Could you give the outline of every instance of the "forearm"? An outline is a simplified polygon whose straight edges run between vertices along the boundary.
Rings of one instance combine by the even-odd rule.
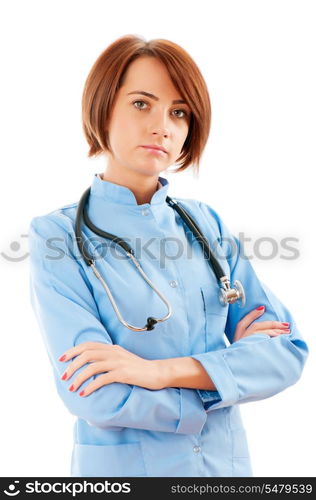
[[[161,379],[161,384],[163,388],[172,387],[177,387],[215,391],[217,390],[212,380],[200,362],[190,357],[179,357],[177,358],[171,358],[160,360],[156,360],[159,376]]]

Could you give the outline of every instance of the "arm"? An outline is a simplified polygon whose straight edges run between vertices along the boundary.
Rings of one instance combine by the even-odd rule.
[[[117,430],[121,427],[128,427],[174,433],[193,434],[200,432],[207,418],[203,404],[195,390],[176,388],[167,388],[155,391],[126,384],[114,383],[101,387],[87,398],[83,398],[69,391],[61,379],[65,366],[57,360],[66,350],[81,343],[89,341],[112,343],[110,336],[101,322],[91,285],[88,280],[81,265],[75,258],[66,242],[72,233],[72,227],[66,228],[62,227],[68,219],[54,215],[44,217],[38,217],[32,220],[29,236],[30,244],[31,302],[41,330],[51,364],[58,393],[71,413],[87,421],[91,424],[103,428],[112,428]],[[51,237],[58,238],[58,250],[51,251],[46,245],[46,240]],[[91,383],[92,377],[86,383]]]
[[[264,399],[272,396],[297,382],[300,377],[308,355],[308,348],[299,331],[294,319],[289,311],[257,276],[248,259],[244,256],[239,240],[231,234],[213,209],[202,203],[201,207],[205,223],[201,227],[207,235],[207,229],[210,225],[210,217],[217,220],[221,237],[220,247],[215,248],[223,260],[224,256],[228,256],[231,284],[236,279],[241,281],[245,289],[247,302],[245,308],[239,308],[236,303],[229,306],[226,328],[226,335],[231,345],[223,349],[192,355],[193,359],[199,361],[216,387],[218,392],[198,391],[203,401],[210,401],[205,405],[208,411],[236,404]],[[260,320],[275,320],[291,323],[291,333],[270,338],[267,334],[261,333],[242,338],[236,342],[232,343],[237,324],[242,317],[259,305],[265,305],[265,311]]]
[[[215,391],[217,390],[213,382],[207,372],[203,367],[200,362],[190,357],[180,357],[176,358],[171,358],[154,361],[157,363],[157,371],[161,379],[161,385],[164,387],[176,387],[198,389],[209,391]]]

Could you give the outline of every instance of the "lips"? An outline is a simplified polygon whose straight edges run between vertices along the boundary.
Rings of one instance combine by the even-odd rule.
[[[165,153],[167,153],[167,152],[162,146],[154,145],[142,145],[141,147],[147,148],[150,149],[155,149],[161,151]]]

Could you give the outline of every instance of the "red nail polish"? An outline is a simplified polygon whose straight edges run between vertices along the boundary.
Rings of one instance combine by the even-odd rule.
[[[59,359],[59,361],[64,361],[66,359],[66,355],[62,355]]]
[[[257,310],[261,310],[265,309],[265,306],[260,306],[255,309]]]
[[[78,394],[81,396],[85,395],[84,394],[84,390],[83,390]]]
[[[66,380],[68,375],[66,374],[68,373],[64,373],[62,377],[61,378],[62,380]]]
[[[69,387],[69,391],[73,391],[74,389],[74,385],[73,384]]]
[[[289,324],[290,323],[286,322],[281,323],[285,326],[289,326]]]

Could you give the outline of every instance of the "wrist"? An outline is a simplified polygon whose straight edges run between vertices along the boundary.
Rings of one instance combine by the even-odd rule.
[[[174,387],[208,390],[214,391],[217,390],[213,382],[199,361],[198,361],[191,357],[180,357],[176,358],[171,358],[160,360],[155,360],[157,375],[161,388]]]
[[[157,360],[153,360],[154,367],[156,375],[157,384],[161,389],[165,388],[172,387],[172,370],[170,365],[170,361],[172,361],[172,359],[159,359]]]

